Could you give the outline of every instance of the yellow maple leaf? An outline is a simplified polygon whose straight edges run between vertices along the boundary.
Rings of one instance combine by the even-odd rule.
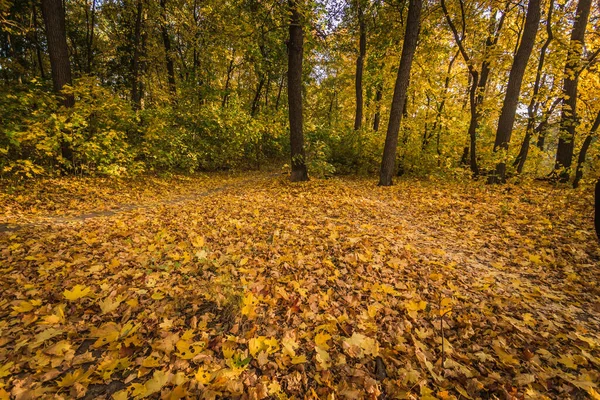
[[[18,300],[20,301],[15,301],[12,308],[14,313],[25,313],[30,311],[34,309],[34,305],[29,301],[23,300]]]
[[[255,310],[256,306],[259,302],[259,299],[255,297],[253,293],[252,292],[248,292],[244,297],[242,301],[243,305],[242,309],[241,310],[242,315],[244,315],[248,317],[248,319],[252,319],[256,316],[256,312]]]
[[[92,328],[91,333],[91,337],[95,337],[97,338],[96,342],[92,346],[95,348],[114,342],[119,339],[120,333],[120,329],[118,325],[113,322],[109,322],[105,324],[98,328]]]
[[[14,362],[9,362],[0,367],[0,378],[6,377],[6,376],[10,375],[10,370],[14,364]]]
[[[316,346],[315,351],[316,349],[316,354],[315,358],[318,366],[321,370],[325,370],[330,368],[331,366],[331,359],[329,353],[324,349]]]
[[[109,296],[102,301],[98,303],[102,311],[102,315],[112,312],[112,311],[116,310],[123,300],[123,299],[120,295],[116,298]]]
[[[296,354],[295,351],[299,346],[297,342],[294,338],[290,337],[284,337],[282,340],[282,345],[283,351],[282,349],[283,354],[287,355],[291,357],[295,357]]]
[[[279,350],[279,345],[276,338],[268,338],[264,336],[260,336],[255,338],[251,338],[248,342],[248,348],[250,353],[254,358],[259,352],[263,351],[267,354],[271,354],[278,350]]]
[[[307,359],[305,355],[302,355],[298,356],[292,357],[292,364],[295,365],[305,363],[307,362]]]
[[[328,350],[330,347],[327,343],[328,340],[331,339],[331,335],[326,333],[320,332],[315,337],[315,341],[316,347],[320,348],[324,350]]]
[[[72,301],[78,300],[78,299],[89,296],[91,292],[91,288],[81,285],[77,285],[71,290],[66,290],[62,293],[67,300]]]
[[[208,385],[212,381],[214,374],[206,369],[202,366],[200,366],[198,370],[195,374],[194,376],[196,381],[201,384],[204,385]]]
[[[89,377],[93,371],[92,367],[85,372],[81,367],[75,371],[71,373],[67,373],[61,380],[57,385],[60,387],[70,387],[76,383],[87,382]]]

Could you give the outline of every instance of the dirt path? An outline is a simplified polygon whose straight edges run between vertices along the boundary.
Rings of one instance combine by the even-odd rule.
[[[86,220],[101,217],[109,217],[131,211],[152,209],[160,206],[169,205],[174,205],[188,202],[230,189],[243,187],[253,183],[257,183],[266,177],[258,176],[230,183],[210,189],[190,194],[183,195],[168,199],[144,203],[122,204],[111,210],[97,211],[88,212],[73,216],[58,216],[46,215],[33,217],[30,222],[20,223],[0,223],[0,233],[9,233],[28,228],[40,227],[73,223],[82,222]],[[272,178],[280,174],[269,174],[267,177]]]

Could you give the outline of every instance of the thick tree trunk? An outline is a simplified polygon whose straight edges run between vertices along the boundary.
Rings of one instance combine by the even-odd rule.
[[[574,143],[575,131],[577,123],[577,110],[578,80],[581,57],[583,49],[585,32],[590,12],[592,0],[580,0],[577,7],[576,15],[570,40],[570,45],[564,74],[563,89],[563,99],[561,115],[559,143],[557,149],[555,166],[554,167],[555,172],[559,172],[561,181],[565,182],[569,180],[574,148]]]
[[[70,62],[66,36],[65,21],[65,12],[63,7],[62,0],[42,0],[41,4],[42,12],[46,28],[46,32],[53,84],[54,91],[60,93],[64,86],[72,83]],[[61,141],[61,156],[72,165],[73,161],[73,151],[67,142]],[[64,106],[69,108],[74,106],[75,101],[73,95],[63,95],[63,102]]]
[[[595,189],[595,229],[598,239],[600,239],[600,179],[599,179],[596,184]]]
[[[536,72],[536,75],[533,92],[528,107],[528,119],[525,137],[524,138],[519,152],[513,164],[517,169],[517,173],[521,174],[523,170],[525,162],[527,158],[529,150],[535,123],[535,119],[540,103],[538,99],[538,95],[541,84],[542,73],[548,48],[553,39],[552,24],[552,16],[554,4],[554,0],[550,0],[546,21],[546,30],[547,36],[542,46]]]
[[[133,53],[131,69],[131,96],[133,105],[135,109],[141,109],[141,101],[142,95],[139,84],[139,64],[140,52],[141,30],[143,6],[143,0],[137,0],[135,25],[133,43]]]
[[[583,176],[583,168],[586,158],[587,152],[592,141],[597,131],[600,126],[600,111],[597,115],[592,127],[583,143],[579,153],[573,184],[573,188],[577,188],[581,179]]]
[[[540,6],[540,0],[530,0],[528,5],[526,19],[522,39],[517,50],[509,76],[505,96],[498,123],[494,147],[494,152],[501,150],[507,152],[512,133],[522,82],[526,67],[534,45],[541,15]],[[488,183],[495,183],[504,182],[506,178],[506,161],[500,161],[496,167],[496,173],[489,176]]]
[[[355,88],[356,96],[356,106],[354,128],[355,130],[359,130],[362,126],[363,112],[363,89],[362,85],[363,77],[364,61],[366,53],[366,27],[362,0],[357,0],[357,6],[359,26],[359,55],[356,62]]]
[[[416,49],[420,23],[420,18],[423,0],[409,0],[408,14],[402,52],[395,85],[390,114],[390,118],[386,135],[381,167],[379,185],[382,186],[388,186],[392,185],[392,177],[394,172],[399,130],[402,117],[402,112],[405,108],[406,100],[411,68],[414,55]]]
[[[65,14],[61,0],[42,0],[41,4],[42,8],[42,12],[46,28],[47,39],[52,73],[53,87],[56,92],[60,92],[64,86],[72,83],[70,62],[66,37],[65,20]],[[74,99],[72,95],[64,96],[64,105],[71,108],[74,104]]]
[[[303,129],[302,71],[303,53],[303,45],[304,37],[300,11],[299,10],[299,0],[288,0],[291,17],[289,28],[288,55],[288,97],[291,151],[291,180],[294,182],[308,180],[304,146]]]
[[[167,15],[166,4],[167,0],[160,0],[160,3],[162,11],[160,28],[163,41],[164,48],[165,50],[166,64],[168,76],[168,82],[169,90],[172,94],[176,94],[176,85],[174,68],[174,64],[172,56],[170,36],[168,31],[167,22]]]

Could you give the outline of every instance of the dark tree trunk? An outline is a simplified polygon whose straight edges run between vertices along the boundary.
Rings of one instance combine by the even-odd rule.
[[[278,92],[276,99],[275,106],[275,111],[278,111],[283,87],[284,84],[285,74],[282,73],[281,78],[279,83]]]
[[[359,130],[362,126],[363,112],[363,89],[362,85],[363,77],[364,61],[366,53],[366,28],[363,4],[362,5],[362,0],[357,0],[357,5],[359,28],[359,55],[356,62],[355,88],[356,96],[356,107],[354,127],[355,130]]]
[[[409,4],[407,21],[402,52],[395,85],[388,126],[384,148],[381,167],[379,185],[382,186],[388,186],[392,185],[392,177],[394,172],[399,130],[402,117],[402,112],[405,108],[406,100],[411,68],[414,55],[416,49],[420,23],[420,18],[423,0],[410,0]]]
[[[52,73],[53,85],[55,91],[60,92],[64,86],[72,84],[71,72],[68,49],[66,37],[65,20],[65,13],[62,4],[62,0],[42,0],[41,4],[42,8],[42,12],[46,28],[47,39]],[[74,104],[74,99],[72,95],[64,96],[64,105],[71,108]]]
[[[131,71],[131,96],[133,105],[135,109],[141,109],[141,101],[142,95],[139,84],[139,66],[140,50],[141,30],[143,6],[142,0],[137,0],[135,25],[133,43],[133,53]]]
[[[64,86],[72,84],[70,62],[66,37],[65,20],[65,12],[63,7],[62,0],[42,0],[41,4],[42,12],[45,24],[51,68],[54,91],[60,93]],[[68,143],[63,141],[61,144],[61,155],[65,159],[72,165],[73,161],[73,152]],[[69,108],[74,106],[75,101],[73,95],[63,95],[63,102],[64,106]]]
[[[251,107],[251,116],[255,116],[258,111],[260,102],[261,93],[265,83],[265,79],[262,75],[259,79],[259,81]]]
[[[229,96],[229,88],[232,75],[234,67],[234,52],[228,66],[226,80],[223,97],[221,107],[224,108],[227,104]]]
[[[540,7],[540,0],[530,0],[528,5],[526,19],[523,31],[522,39],[518,47],[509,76],[505,96],[498,123],[494,147],[494,152],[501,150],[508,151],[508,147],[511,137],[524,73],[535,42],[541,14]],[[488,183],[495,183],[504,182],[506,177],[506,165],[505,161],[500,161],[496,167],[496,173],[489,176]]]
[[[32,17],[34,26],[33,33],[33,38],[35,43],[36,53],[37,60],[40,71],[40,75],[43,80],[45,78],[45,74],[43,62],[42,51],[38,35],[38,20],[37,7],[35,2],[33,2],[32,7],[32,13],[33,13]]]
[[[567,182],[569,178],[573,155],[575,130],[577,123],[576,108],[577,104],[578,80],[581,57],[583,49],[585,32],[591,7],[592,0],[580,0],[577,7],[576,15],[570,40],[570,45],[564,74],[563,89],[563,99],[561,115],[559,143],[557,148],[556,159],[554,170],[560,174],[560,181]]]
[[[170,36],[168,31],[167,22],[167,15],[166,4],[167,0],[160,0],[160,3],[162,11],[160,29],[161,27],[161,33],[165,50],[167,72],[168,74],[168,82],[169,90],[172,94],[176,94],[176,85],[174,68],[174,64],[172,56],[171,43]]]
[[[599,179],[596,184],[595,189],[595,229],[598,239],[600,239],[600,179]]]
[[[308,176],[305,157],[303,130],[302,72],[303,54],[303,46],[304,36],[298,0],[288,0],[291,17],[289,28],[288,55],[288,96],[291,150],[291,180],[294,182],[308,180]]]
[[[524,138],[518,155],[513,164],[517,169],[517,173],[521,174],[523,170],[525,162],[527,158],[534,128],[536,115],[540,104],[537,98],[541,84],[542,73],[545,61],[545,57],[549,46],[553,39],[552,25],[552,16],[554,4],[554,0],[550,0],[546,22],[546,30],[547,36],[542,46],[536,72],[536,75],[533,92],[528,107],[528,119],[525,137]]]
[[[573,188],[577,188],[581,179],[583,175],[583,168],[588,150],[591,143],[597,131],[600,126],[600,111],[597,115],[592,127],[583,143],[579,153],[573,184]]]
[[[93,46],[94,34],[95,22],[96,4],[96,0],[90,0],[92,1],[90,17],[88,18],[87,1],[86,4],[86,19],[89,19],[87,22],[86,41],[87,62],[86,67],[86,72],[90,75],[92,71],[93,59]]]
[[[373,123],[373,129],[376,133],[379,129],[381,114],[381,103],[383,91],[383,77],[381,77],[381,79],[377,84],[376,88],[375,101],[375,113]]]

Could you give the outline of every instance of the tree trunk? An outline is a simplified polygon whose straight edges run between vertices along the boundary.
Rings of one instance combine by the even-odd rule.
[[[141,108],[141,100],[142,96],[139,84],[139,63],[140,51],[141,29],[143,6],[142,0],[137,0],[136,18],[135,22],[132,64],[131,69],[131,95],[133,106],[136,110]]]
[[[62,4],[62,0],[42,0],[41,4],[42,8],[42,12],[46,28],[47,39],[52,73],[53,87],[56,92],[60,92],[64,85],[70,85],[72,82],[68,48],[66,39],[65,18],[65,13]],[[64,105],[71,108],[74,104],[74,99],[72,95],[64,96]]]
[[[528,5],[526,19],[522,39],[517,50],[509,76],[506,92],[498,123],[494,147],[494,152],[501,150],[507,152],[512,133],[524,73],[535,42],[541,14],[540,7],[540,0],[530,0]],[[504,182],[506,178],[506,161],[500,161],[496,167],[496,173],[489,176],[488,183],[495,183]]]
[[[576,112],[578,88],[578,70],[580,67],[581,56],[583,51],[585,31],[590,12],[592,0],[580,0],[577,7],[576,15],[570,40],[570,45],[564,74],[563,89],[563,99],[560,126],[560,133],[555,162],[554,171],[560,173],[560,182],[567,182],[569,178],[573,155],[575,131],[577,120]]]
[[[412,63],[417,44],[420,22],[420,17],[423,1],[421,0],[409,0],[408,14],[402,52],[395,85],[388,126],[384,148],[381,167],[379,185],[382,186],[388,186],[392,185],[392,177],[394,172],[399,130],[407,96],[407,91]]]
[[[232,58],[228,66],[226,80],[223,97],[221,107],[224,108],[227,104],[229,96],[229,88],[232,75],[234,67],[234,52],[232,52]]]
[[[380,121],[381,107],[381,103],[383,91],[383,77],[381,77],[381,79],[377,84],[376,88],[375,103],[375,113],[373,123],[373,129],[376,133],[379,129]]]
[[[301,17],[298,0],[288,0],[291,17],[289,28],[288,55],[288,97],[291,151],[291,181],[295,182],[308,180],[308,176],[305,157],[303,130],[302,79],[303,45],[304,38]]]
[[[167,17],[166,4],[167,0],[160,0],[160,5],[162,9],[161,21],[160,25],[164,48],[165,48],[166,64],[168,76],[168,82],[169,90],[172,94],[176,94],[176,85],[174,68],[174,64],[171,52],[171,43],[167,25]]]
[[[278,111],[283,87],[284,84],[285,74],[282,73],[280,81],[278,87],[278,93],[276,98],[275,107],[275,111]]]
[[[583,175],[583,168],[588,150],[591,143],[597,131],[600,126],[600,111],[598,113],[592,127],[583,143],[579,153],[573,184],[573,188],[577,188],[581,179]]]
[[[92,71],[93,57],[93,46],[94,34],[95,22],[96,4],[96,0],[90,0],[92,1],[90,21],[87,23],[86,40],[86,47],[87,57],[86,72],[90,75]],[[86,2],[86,20],[87,18],[87,0]]]
[[[538,95],[541,84],[542,73],[545,61],[545,58],[548,47],[553,40],[552,23],[552,16],[554,4],[554,0],[550,0],[546,22],[546,28],[547,36],[542,46],[536,72],[534,87],[530,102],[528,106],[528,119],[525,137],[524,138],[519,153],[514,162],[513,166],[517,167],[517,173],[521,174],[523,170],[526,159],[528,155],[530,144],[535,123],[535,119],[539,106]]]
[[[356,96],[356,107],[354,127],[355,131],[361,128],[363,116],[363,90],[362,85],[363,77],[364,61],[366,53],[366,27],[362,0],[357,0],[357,7],[359,26],[359,55],[356,62],[355,88]]]
[[[258,111],[259,107],[260,99],[262,91],[263,88],[265,83],[265,79],[264,76],[259,77],[259,81],[251,107],[251,116],[255,116]]]
[[[45,79],[45,74],[41,47],[38,35],[38,19],[37,8],[35,2],[32,5],[32,13],[33,13],[32,17],[34,26],[33,33],[33,38],[35,43],[36,53],[37,60],[40,71],[40,75],[42,79]]]
[[[54,91],[60,93],[64,86],[72,83],[70,62],[66,37],[65,20],[65,12],[63,7],[62,0],[42,0],[41,4],[42,12],[45,24]],[[61,141],[61,156],[72,165],[73,161],[73,151],[67,142]],[[63,95],[63,102],[64,106],[69,108],[74,106],[74,95]]]
[[[600,239],[600,179],[599,179],[596,184],[595,189],[595,229],[598,239]]]

